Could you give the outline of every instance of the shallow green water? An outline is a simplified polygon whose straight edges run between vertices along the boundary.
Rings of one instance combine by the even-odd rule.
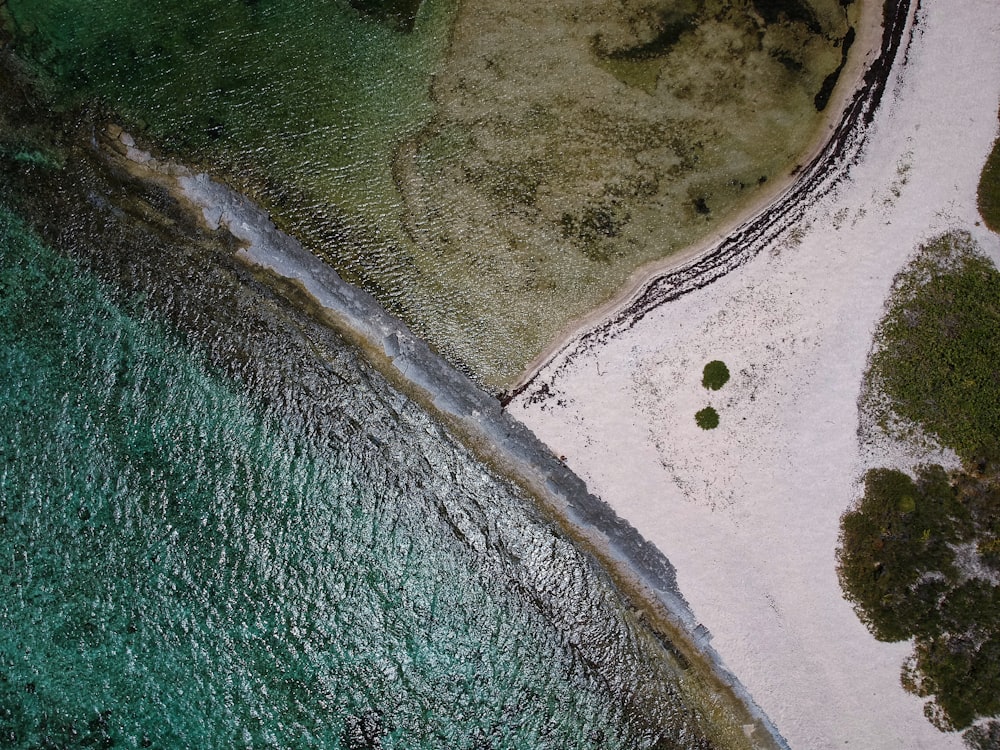
[[[365,13],[342,0],[12,0],[5,10],[19,53],[52,80],[55,99],[64,104],[98,98],[141,127],[164,148],[205,159],[252,184],[293,217],[323,209],[332,222],[345,217],[362,225],[354,239],[371,252],[372,234],[398,242],[399,200],[393,183],[391,162],[396,145],[426,122],[432,110],[427,90],[430,75],[445,46],[453,0],[429,0],[422,4],[413,33],[399,32],[398,24],[379,20],[408,3],[354,3],[373,12]]]
[[[2,12],[18,53],[50,80],[53,99],[64,105],[98,98],[124,117],[130,128],[178,157],[201,160],[264,203],[278,221],[350,280],[358,282],[450,359],[496,390],[509,386],[561,329],[609,299],[639,266],[670,255],[711,233],[793,168],[821,124],[814,102],[827,77],[838,68],[848,27],[857,20],[859,3],[830,0],[563,0],[552,2],[461,3],[449,0],[9,0]]]
[[[253,367],[272,372],[296,362],[294,349],[252,353],[245,382],[220,374],[197,348],[144,313],[140,301],[117,293],[43,245],[14,215],[2,209],[0,232],[0,745],[19,748],[73,747],[574,748],[707,747],[698,712],[679,700],[679,679],[661,645],[633,625],[625,604],[588,561],[535,517],[530,504],[455,445],[427,416],[386,385],[346,348],[329,350],[324,367],[296,366],[295,378],[254,384]]]

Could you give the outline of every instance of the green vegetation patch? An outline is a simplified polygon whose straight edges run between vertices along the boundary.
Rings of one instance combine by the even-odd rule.
[[[968,514],[956,500],[947,474],[938,466],[920,468],[916,480],[898,470],[874,469],[865,475],[865,492],[859,507],[844,515],[840,569],[841,577],[850,598],[857,606],[859,616],[878,639],[885,641],[905,640],[912,634],[914,621],[926,624],[935,617],[938,598],[946,587],[945,580],[956,578],[952,546],[959,538],[958,529],[966,525]]]
[[[702,409],[695,414],[695,420],[698,426],[706,430],[715,429],[719,424],[719,415],[713,407],[709,406]]]
[[[705,365],[703,372],[702,385],[706,388],[712,390],[719,390],[730,380],[730,373],[724,362],[718,360],[714,360]]]
[[[995,450],[1000,432],[1000,310],[1000,273],[989,260],[977,254],[974,242],[967,234],[949,234],[932,241],[897,279],[892,304],[876,338],[876,351],[872,361],[872,376],[898,416],[930,432],[968,461],[982,450]]]
[[[969,235],[955,233],[931,241],[897,279],[889,309],[877,335],[867,379],[870,391],[884,399],[883,427],[895,420],[917,426],[959,454],[965,469],[949,473],[939,466],[918,466],[914,478],[898,470],[874,469],[865,474],[865,493],[856,507],[843,516],[837,568],[845,594],[872,633],[882,641],[914,640],[914,652],[902,675],[903,686],[928,700],[924,713],[941,730],[967,729],[980,718],[1000,716],[1000,512],[1000,344],[995,336],[1000,319],[1000,272],[978,252]],[[969,729],[964,736],[970,747],[997,747],[990,738],[1000,733],[1000,725],[993,721]]]
[[[984,166],[978,188],[978,204],[980,213],[987,226],[995,232],[1000,232],[1000,138],[997,138]]]
[[[838,553],[840,581],[861,618],[876,637],[887,642],[914,639],[914,653],[903,674],[903,686],[918,695],[932,698],[924,712],[941,730],[967,729],[978,717],[1000,715],[1000,588],[994,582],[1000,575],[1000,485],[997,474],[946,473],[940,466],[920,466],[915,480],[899,470],[881,469],[870,470],[865,478],[865,493],[859,506],[843,517],[841,548]]]

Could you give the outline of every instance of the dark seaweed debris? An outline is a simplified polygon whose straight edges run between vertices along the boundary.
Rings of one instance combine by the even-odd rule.
[[[850,27],[842,43],[842,55],[840,63],[837,68],[826,77],[821,87],[814,100],[814,104],[817,111],[823,111],[828,104],[833,91],[845,66],[847,64],[849,52],[856,38],[855,28]]]

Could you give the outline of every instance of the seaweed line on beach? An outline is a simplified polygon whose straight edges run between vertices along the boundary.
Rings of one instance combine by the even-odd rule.
[[[857,163],[866,144],[870,127],[880,106],[901,50],[905,55],[916,26],[921,0],[884,0],[883,31],[879,54],[869,67],[828,141],[807,166],[799,170],[799,177],[782,196],[707,252],[689,263],[654,277],[645,283],[627,303],[598,325],[573,338],[544,361],[515,389],[500,396],[505,407],[514,399],[523,395],[528,403],[541,403],[555,395],[554,385],[564,371],[580,356],[628,331],[657,307],[705,287],[752,260],[767,246],[801,219],[812,202],[830,192],[847,176],[851,166]],[[905,56],[899,66],[906,66]]]

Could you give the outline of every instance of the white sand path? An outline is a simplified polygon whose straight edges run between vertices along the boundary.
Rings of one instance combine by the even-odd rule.
[[[537,433],[601,497],[665,552],[677,569],[681,590],[713,636],[712,644],[795,750],[963,747],[959,734],[940,734],[923,716],[923,701],[900,688],[899,672],[910,645],[875,642],[843,599],[833,566],[840,517],[860,493],[858,481],[866,467],[910,460],[888,448],[863,450],[859,445],[857,400],[869,349],[892,279],[922,242],[950,228],[970,231],[995,260],[1000,260],[1000,238],[978,226],[975,196],[979,173],[997,131],[1000,96],[1000,4],[994,0],[925,0],[907,62],[887,94],[860,162],[838,189],[816,203],[797,227],[776,240],[753,261],[707,287],[658,308],[631,330],[577,358],[554,380],[555,397],[534,405],[522,394],[509,409]],[[733,378],[721,391],[709,394],[700,384],[702,366],[714,358],[727,362]],[[720,411],[721,425],[714,431],[700,431],[692,415],[710,402]]]

